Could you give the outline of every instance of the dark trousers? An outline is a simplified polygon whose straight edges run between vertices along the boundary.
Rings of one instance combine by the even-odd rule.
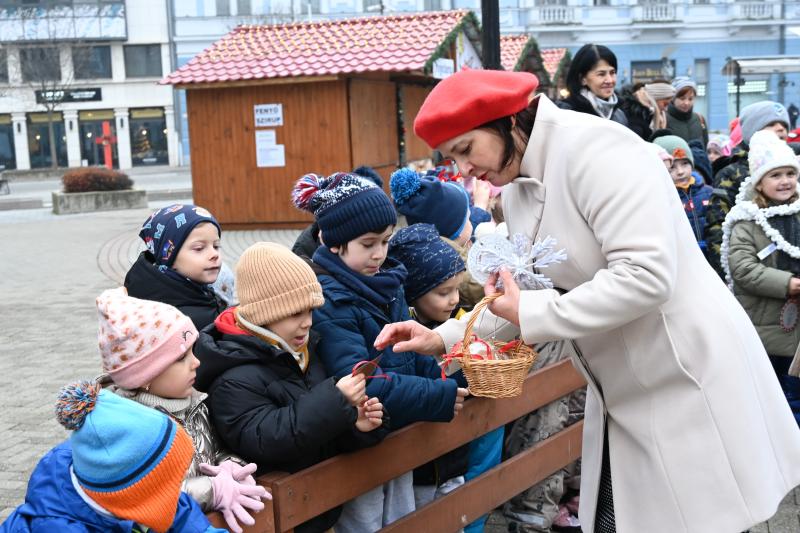
[[[778,378],[782,390],[788,402],[797,423],[800,425],[800,378],[788,375],[788,370],[792,361],[792,357],[768,355],[770,360]]]

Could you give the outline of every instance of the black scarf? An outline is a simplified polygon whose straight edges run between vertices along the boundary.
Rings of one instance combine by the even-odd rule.
[[[313,262],[328,271],[331,276],[364,299],[376,305],[387,305],[395,299],[398,293],[399,289],[407,274],[406,268],[399,262],[388,257],[379,272],[372,276],[363,275],[349,268],[338,255],[330,251],[326,246],[322,245],[317,249],[312,258]]]
[[[690,121],[693,116],[693,106],[688,112],[684,112],[678,109],[674,104],[674,102],[670,102],[668,109],[668,113],[681,121],[686,122]]]
[[[770,225],[781,234],[784,239],[789,243],[796,246],[800,243],[800,218],[796,214],[788,215],[774,216],[769,218]],[[800,276],[800,259],[796,259],[792,257],[784,252],[779,250],[776,258],[778,269],[791,272],[794,276]]]

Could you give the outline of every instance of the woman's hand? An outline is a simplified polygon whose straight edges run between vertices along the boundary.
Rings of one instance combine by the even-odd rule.
[[[386,325],[376,338],[374,343],[375,349],[382,350],[392,344],[394,352],[414,351],[421,354],[438,355],[445,352],[445,346],[441,337],[433,331],[414,321],[406,321]]]
[[[489,305],[489,309],[493,314],[519,326],[519,312],[520,290],[509,271],[503,269],[498,273],[492,274],[487,281],[484,287],[485,295],[489,296],[499,291],[496,287],[498,280],[502,280],[504,288],[503,290],[504,294],[495,300]]]

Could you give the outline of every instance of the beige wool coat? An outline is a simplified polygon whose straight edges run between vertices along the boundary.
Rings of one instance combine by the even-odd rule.
[[[568,260],[542,271],[560,290],[522,291],[519,310],[521,337],[528,344],[573,338],[582,355],[573,359],[589,383],[584,430],[580,518],[584,532],[593,533],[605,426],[607,421],[617,531],[621,533],[737,533],[773,516],[781,499],[800,482],[800,433],[755,330],[741,306],[703,258],[665,167],[636,135],[614,122],[558,108],[541,95],[532,134],[521,163],[521,176],[503,188],[502,199],[510,234],[521,233],[538,240],[551,234],[568,253]],[[479,320],[481,335],[512,336],[516,328],[488,315]],[[461,338],[466,319],[448,321],[437,329],[448,348]]]

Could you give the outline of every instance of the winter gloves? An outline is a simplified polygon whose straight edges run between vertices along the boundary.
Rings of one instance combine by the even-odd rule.
[[[273,499],[264,487],[256,485],[255,481],[252,475],[257,469],[257,465],[253,463],[243,466],[227,459],[215,467],[204,462],[199,465],[200,471],[211,478],[214,497],[213,505],[215,509],[221,512],[230,530],[235,533],[242,533],[242,529],[236,521],[252,526],[255,522],[246,509],[257,512],[263,509],[264,505],[261,499]]]

